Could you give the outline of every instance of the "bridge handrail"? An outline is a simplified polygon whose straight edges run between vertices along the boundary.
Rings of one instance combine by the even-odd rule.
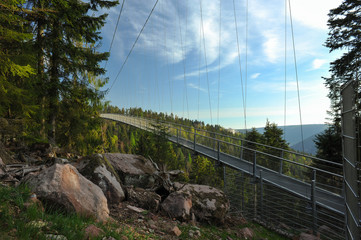
[[[228,145],[245,149],[250,151],[280,160],[293,164],[311,169],[312,170],[316,170],[320,172],[326,173],[334,176],[337,177],[343,178],[343,176],[338,174],[321,169],[316,167],[310,166],[305,164],[290,160],[286,158],[281,157],[268,153],[258,150],[243,146],[242,146],[232,143],[220,139],[216,139],[217,142],[224,143]],[[201,135],[198,136],[202,136],[202,137],[214,140],[212,137]],[[183,130],[183,131],[194,134],[195,133],[185,130]],[[198,143],[198,145],[200,145],[205,146],[203,145]],[[188,139],[183,138],[182,139],[186,140]]]
[[[313,160],[321,161],[326,163],[341,167],[343,166],[343,164],[331,161],[302,153],[293,150],[284,149],[268,145],[247,140],[243,138],[239,138],[232,136],[219,133],[213,132],[206,130],[188,126],[177,123],[170,123],[165,121],[161,119],[158,119],[158,121],[167,125],[174,125],[185,128],[192,129],[188,131],[184,129],[184,130],[181,131],[186,131],[190,133],[194,133],[193,132],[192,130],[204,132],[216,135],[216,136],[220,136],[227,137],[232,139],[246,142],[254,144],[259,146],[268,147],[266,148],[282,151],[287,153],[294,154],[312,159]],[[143,119],[147,121],[151,121],[156,123],[156,120],[148,118],[143,117],[139,117],[126,115],[118,114],[119,115],[134,118],[139,118]],[[201,134],[196,133],[199,135]]]
[[[290,163],[308,168],[314,170],[322,172],[338,177],[343,178],[343,176],[338,174],[321,169],[284,158],[273,155],[260,151],[242,146],[216,138],[215,138],[197,133],[199,131],[209,133],[220,136],[231,138],[235,140],[248,142],[256,145],[266,147],[270,149],[276,150],[287,153],[294,154],[298,156],[309,158],[313,160],[316,160],[335,165],[336,166],[342,166],[342,164],[337,163],[333,162],[323,159],[293,151],[285,149],[274,147],[240,138],[238,138],[231,136],[218,133],[211,132],[207,130],[199,129],[192,127],[176,123],[172,123],[166,122],[162,120],[158,120],[159,122],[168,126],[174,129],[179,129],[174,127],[174,125],[180,127],[186,128],[190,130],[183,129],[180,131],[198,135],[212,140],[215,140],[238,147],[239,147],[262,154],[283,160]],[[148,118],[143,117],[139,117],[126,115],[109,113],[104,113],[106,114],[123,116],[129,118],[138,119],[142,119],[146,121],[146,122],[150,122],[157,123],[156,120]]]

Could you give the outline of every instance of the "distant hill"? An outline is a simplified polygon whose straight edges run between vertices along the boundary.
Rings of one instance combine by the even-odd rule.
[[[317,151],[316,147],[313,140],[314,140],[316,135],[322,132],[327,128],[327,124],[310,124],[306,125],[302,125],[304,142],[303,141],[305,152],[307,153],[315,155]],[[291,148],[298,151],[302,151],[302,144],[301,129],[300,125],[293,125],[289,126],[285,126],[287,127],[280,126],[278,127],[282,129],[283,130],[285,134],[285,138]],[[263,134],[264,130],[264,128],[256,128],[256,129],[259,133]],[[235,130],[239,132],[245,133],[245,129],[240,129],[242,130]]]

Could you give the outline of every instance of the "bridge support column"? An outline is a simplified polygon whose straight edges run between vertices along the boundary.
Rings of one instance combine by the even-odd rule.
[[[311,197],[312,211],[312,215],[313,223],[312,221],[313,226],[312,227],[314,236],[315,235],[317,235],[317,211],[316,198],[315,193],[316,195],[316,170],[313,170],[313,173],[311,185]]]
[[[284,151],[282,151],[280,162],[279,174],[283,174],[283,163]]]
[[[179,145],[179,132],[180,132],[178,128],[177,129],[177,142]]]
[[[259,175],[260,173],[260,216],[263,217],[263,180],[262,175],[262,171],[261,169]]]
[[[220,143],[218,139],[217,144],[217,159],[219,165],[220,163]]]
[[[197,133],[195,128],[194,131],[194,149],[192,150],[196,151],[196,137]]]
[[[253,168],[253,177],[255,182],[256,180],[256,166],[257,162],[256,164],[257,157],[257,153],[255,151],[254,153]]]

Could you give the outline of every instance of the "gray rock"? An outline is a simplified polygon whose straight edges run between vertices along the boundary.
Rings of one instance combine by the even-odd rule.
[[[83,158],[76,166],[80,173],[95,184],[101,188],[108,201],[108,203],[113,204],[117,204],[125,199],[125,194],[121,185],[119,181],[119,177],[114,170],[110,164],[104,159],[102,155],[97,154],[87,157]]]
[[[215,223],[219,223],[223,224],[227,213],[230,206],[229,201],[224,192],[218,189],[209,186],[203,185],[191,184],[187,184],[177,191],[181,193],[187,193],[191,196],[192,202],[192,207],[191,212],[196,216],[197,220],[207,222]]]
[[[161,205],[161,210],[162,208],[163,213],[171,218],[175,218],[184,221],[190,219],[191,213],[192,203],[192,199],[190,194],[186,192],[173,192],[165,199]]]
[[[83,215],[96,217],[100,221],[106,221],[109,216],[109,211],[106,198],[100,188],[84,177],[78,172],[76,168],[68,164],[64,165],[56,164],[43,170],[37,175],[29,176],[26,182],[30,188],[37,196],[39,200],[48,204],[54,207],[59,207],[71,212],[76,212]]]
[[[60,164],[68,164],[69,162],[69,160],[68,159],[60,158],[55,158],[54,161],[54,165],[55,163]]]
[[[136,188],[128,187],[127,190],[128,197],[128,201],[132,202],[137,206],[145,209],[154,211],[158,211],[160,204],[161,200],[161,196],[151,191],[146,190],[141,188]]]
[[[109,161],[112,166],[119,176],[122,183],[127,186],[131,186],[138,187],[146,189],[147,188],[154,188],[156,178],[153,176],[157,171],[156,169],[150,160],[145,158],[141,156],[128,154],[112,153],[102,154],[103,157]]]

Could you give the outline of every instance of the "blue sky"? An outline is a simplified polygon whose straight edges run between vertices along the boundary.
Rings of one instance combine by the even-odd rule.
[[[121,73],[116,77],[156,0],[126,0],[120,20],[107,67],[107,75],[110,80],[105,88],[109,88],[116,80],[106,99],[118,107],[139,107],[159,112],[173,113],[179,116],[221,125],[228,128],[263,127],[267,119],[280,125],[300,125],[299,104],[303,124],[325,123],[330,103],[327,97],[327,90],[324,86],[322,76],[328,77],[329,62],[334,60],[340,53],[330,53],[323,45],[327,37],[327,12],[340,4],[342,0],[291,0],[291,7],[300,99],[298,102],[297,86],[289,6],[285,17],[285,0],[249,0],[247,12],[247,0],[236,0],[235,5],[237,29],[235,22],[233,0],[221,0],[210,0],[189,0],[160,0]],[[101,51],[108,51],[112,38],[121,4],[108,11],[109,15],[106,24],[102,30]],[[248,32],[246,17],[248,11]]]

